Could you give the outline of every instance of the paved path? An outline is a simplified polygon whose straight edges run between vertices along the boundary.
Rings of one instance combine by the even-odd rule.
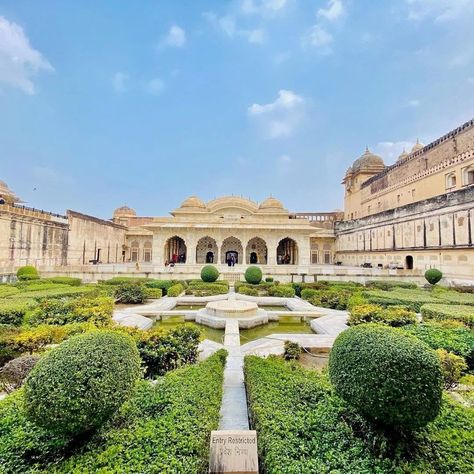
[[[228,353],[224,374],[223,395],[220,414],[220,419],[219,430],[249,430],[246,393],[244,384],[243,363],[243,356],[241,351],[238,320],[226,320],[224,347]]]

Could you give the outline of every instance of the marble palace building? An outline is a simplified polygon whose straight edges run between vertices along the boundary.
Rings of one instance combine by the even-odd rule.
[[[167,217],[141,216],[127,206],[117,208],[109,221],[70,210],[62,215],[25,206],[4,181],[0,181],[0,276],[26,264],[35,265],[45,272],[79,274],[93,280],[108,273],[159,275],[174,273],[178,279],[196,277],[203,264],[211,263],[219,267],[222,273],[240,277],[248,264],[261,265],[265,272],[282,280],[312,278],[320,276],[354,278],[392,275],[419,277],[428,267],[440,268],[450,280],[474,280],[474,120],[470,120],[429,144],[416,143],[413,149],[404,151],[393,165],[389,165],[368,149],[349,166],[342,180],[345,191],[344,210],[332,212],[291,212],[276,198],[270,197],[259,203],[241,197],[227,196],[206,202],[195,196],[188,197]],[[311,209],[311,203],[304,203],[306,209]]]

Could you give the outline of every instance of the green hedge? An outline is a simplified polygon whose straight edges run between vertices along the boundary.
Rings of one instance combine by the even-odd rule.
[[[27,417],[40,426],[59,434],[74,435],[93,430],[104,423],[124,402],[131,395],[134,385],[141,375],[140,358],[134,340],[128,335],[110,331],[95,331],[90,333],[73,337],[42,357],[30,373],[25,384],[25,404]]]
[[[443,349],[465,358],[470,368],[474,370],[474,332],[461,325],[455,325],[451,327],[447,327],[445,323],[433,322],[426,322],[424,323],[405,326],[403,329],[422,340],[434,349]]]
[[[228,293],[228,285],[215,282],[211,283],[200,281],[192,281],[186,289],[186,295],[203,296],[210,296],[215,295],[224,294]]]
[[[203,282],[207,282],[210,283],[214,282],[218,279],[219,275],[219,271],[218,270],[215,266],[211,265],[205,265],[201,270],[201,278]]]
[[[39,274],[37,269],[33,266],[23,266],[18,269],[16,274],[18,279],[21,280],[31,280],[40,279]]]
[[[400,306],[406,306],[416,312],[420,312],[421,306],[427,303],[434,303],[439,301],[431,292],[423,290],[409,290],[400,288],[391,291],[375,290],[363,292],[363,296],[367,299],[369,303],[378,304],[385,306],[395,305]]]
[[[465,305],[432,304],[426,304],[421,307],[421,313],[424,319],[429,320],[452,320],[459,321],[474,329],[474,307]]]
[[[50,284],[53,286],[42,285],[43,288],[33,287],[33,289],[27,288],[25,290],[8,297],[10,299],[14,298],[17,299],[32,299],[39,301],[44,298],[59,298],[91,294],[98,291],[98,288],[94,286],[85,286],[75,287],[67,285],[58,285]]]
[[[269,296],[280,297],[291,298],[295,296],[295,289],[290,285],[277,285],[269,288],[268,287],[268,292]]]
[[[50,277],[46,279],[46,281],[52,283],[57,284],[61,284],[73,286],[79,286],[82,284],[82,280],[79,278],[70,277],[64,276],[59,276],[55,277]]]
[[[241,294],[243,294],[249,296],[258,296],[259,294],[258,288],[255,288],[251,286],[241,285],[238,289],[238,293]]]
[[[364,474],[413,473],[433,474],[446,473],[471,473],[474,462],[474,452],[472,448],[474,427],[474,411],[445,398],[438,418],[406,441],[398,442],[370,425],[333,394],[325,375],[302,369],[272,357],[265,359],[252,356],[245,358],[245,377],[252,428],[258,431],[258,445],[262,471],[271,474],[356,473]]]
[[[373,288],[383,290],[390,290],[396,288],[414,289],[418,289],[418,284],[414,283],[400,281],[384,280],[371,280],[366,282],[365,286],[368,288]]]
[[[325,290],[311,290],[311,295],[308,300],[311,303],[316,306],[340,310],[347,310],[348,301],[352,294],[352,291],[345,289],[338,289],[332,288]],[[305,293],[306,295],[309,291]]]
[[[167,295],[170,297],[178,297],[184,290],[184,288],[182,284],[181,283],[177,283],[170,287],[168,289]]]
[[[363,324],[344,331],[337,337],[331,350],[329,360],[329,375],[337,393],[363,415],[370,419],[397,430],[412,430],[424,426],[436,417],[440,408],[442,378],[440,361],[436,353],[423,342],[401,330],[384,326],[371,324]]]
[[[263,277],[262,271],[259,267],[255,266],[249,266],[246,270],[244,276],[245,280],[250,284],[259,284],[262,280],[262,275]]]
[[[11,325],[17,326],[21,325],[23,321],[26,314],[31,310],[34,305],[31,301],[25,300],[13,301],[5,300],[7,301],[0,300],[0,324]]]
[[[204,362],[169,373],[155,386],[145,382],[140,382],[132,399],[125,403],[114,418],[105,424],[94,438],[82,440],[83,445],[76,441],[54,435],[28,421],[23,414],[23,394],[21,390],[0,403],[0,461],[4,473],[11,474],[41,470],[60,473],[131,472],[154,472],[166,474],[193,474],[206,472],[208,467],[210,431],[218,428],[225,357],[225,351],[220,351]]]
[[[163,295],[163,291],[161,288],[145,287],[145,295],[147,299],[158,299],[162,297]]]
[[[408,324],[412,324],[416,322],[416,314],[412,311],[403,307],[391,306],[385,308],[379,305],[368,304],[351,307],[348,322],[348,324],[353,326],[364,323],[380,323],[395,327],[403,326]]]
[[[29,324],[35,326],[42,324],[60,325],[89,322],[97,326],[107,326],[111,324],[114,305],[112,299],[108,297],[79,297],[81,298],[51,299],[46,299],[41,301],[28,319]]]

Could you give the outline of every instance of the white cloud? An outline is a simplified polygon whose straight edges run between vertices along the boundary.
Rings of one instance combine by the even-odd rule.
[[[289,90],[280,90],[275,101],[267,104],[259,104],[255,103],[248,107],[248,114],[258,125],[265,139],[272,139],[289,137],[294,134],[304,117],[304,108],[305,102],[304,98]]]
[[[342,17],[345,11],[342,0],[329,0],[328,3],[327,8],[322,8],[317,11],[317,16],[324,18],[330,21],[335,21]]]
[[[186,33],[184,29],[177,25],[172,25],[169,30],[166,36],[161,40],[160,45],[162,47],[169,47],[180,48],[184,46],[187,40]]]
[[[332,52],[331,47],[333,40],[333,36],[328,32],[320,25],[316,23],[311,29],[305,37],[303,37],[303,44],[311,46],[318,49],[321,54],[329,54]]]
[[[260,44],[265,41],[265,31],[259,28],[248,30],[239,28],[236,23],[235,18],[229,15],[225,15],[219,18],[214,12],[206,12],[202,15],[218,29],[230,38],[240,37],[246,39],[249,43]]]
[[[145,87],[146,91],[153,95],[157,95],[161,94],[164,88],[164,82],[159,78],[153,78],[145,84]]]
[[[12,22],[10,22],[4,17],[0,16],[0,82],[21,89],[26,93],[32,95],[35,93],[35,86],[32,77],[40,71],[55,71],[50,63],[44,58],[40,52],[31,47],[29,40],[20,26]]]
[[[415,143],[416,142],[410,141],[399,141],[395,142],[389,141],[385,141],[383,142],[379,142],[375,147],[373,151],[381,156],[384,160],[386,164],[394,163],[403,151],[410,152]]]
[[[408,7],[408,19],[414,21],[421,21],[428,18],[434,19],[435,22],[447,22],[465,18],[471,13],[474,13],[474,2],[471,0],[406,0]]]
[[[289,2],[288,0],[241,0],[241,11],[245,14],[255,14],[266,15],[275,13],[285,8]]]
[[[127,86],[129,79],[129,75],[126,73],[122,72],[118,72],[116,73],[115,73],[112,79],[112,85],[115,92],[121,94],[126,92],[127,90]]]

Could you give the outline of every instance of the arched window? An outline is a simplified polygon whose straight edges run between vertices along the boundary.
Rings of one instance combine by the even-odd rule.
[[[152,260],[152,243],[151,241],[147,241],[144,243],[143,256],[143,261],[146,262],[151,262]]]
[[[451,189],[455,187],[456,187],[456,174],[453,172],[452,172],[445,175],[446,189]]]
[[[169,263],[174,263],[172,264],[181,263],[186,263],[187,249],[184,239],[178,236],[173,236],[166,241],[165,248],[165,260]]]
[[[465,186],[474,184],[474,165],[471,165],[462,169],[462,184]]]
[[[247,264],[267,264],[268,257],[267,252],[267,247],[266,243],[261,237],[255,237],[250,239],[246,247],[246,254]]]
[[[139,242],[137,241],[133,241],[131,244],[130,254],[130,258],[132,262],[138,262],[139,258]]]
[[[216,240],[209,236],[200,238],[196,246],[196,263],[200,264],[207,263],[217,263],[217,257],[218,249],[217,245]]]
[[[283,238],[279,243],[277,249],[277,264],[285,264],[296,265],[298,262],[298,248],[296,243],[293,239],[289,238]]]
[[[221,263],[230,265],[243,263],[242,262],[243,247],[240,240],[235,237],[228,237],[223,241],[221,249]]]

